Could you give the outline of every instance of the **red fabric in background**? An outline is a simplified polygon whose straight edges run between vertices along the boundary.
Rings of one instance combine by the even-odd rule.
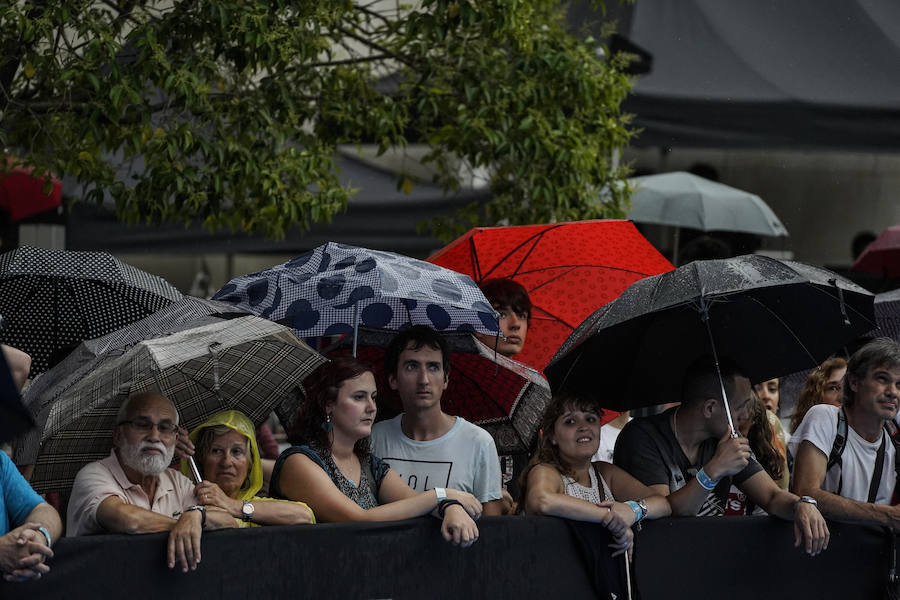
[[[894,225],[885,230],[869,245],[852,265],[852,269],[874,273],[889,278],[900,277],[900,225]]]
[[[29,171],[25,169],[16,169],[4,176],[0,176],[0,208],[4,209],[9,213],[11,222],[15,222],[60,205],[62,196],[62,184],[57,178],[51,178],[52,182],[49,194],[44,193],[44,187],[45,179],[32,178]]]

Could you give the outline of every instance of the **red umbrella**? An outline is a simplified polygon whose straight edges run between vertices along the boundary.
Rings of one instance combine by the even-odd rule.
[[[0,175],[0,207],[8,212],[10,221],[15,222],[49,209],[58,207],[61,203],[62,185],[59,180],[51,176],[51,188],[48,194],[44,192],[45,179],[32,177],[30,169],[17,168],[5,175]]]
[[[497,277],[512,278],[526,287],[534,307],[524,349],[515,359],[542,371],[564,341],[583,320],[601,306],[614,299],[632,283],[645,277],[672,270],[673,266],[641,235],[629,220],[590,220],[554,224],[472,229],[430,257],[427,261],[470,275],[476,282]]]
[[[885,230],[870,244],[865,249],[852,266],[853,270],[865,271],[891,278],[900,276],[900,225],[894,225]]]
[[[486,429],[493,436],[500,455],[533,451],[543,413],[551,397],[549,385],[543,377],[534,369],[495,353],[466,332],[442,332],[451,351],[449,383],[441,398],[442,409],[448,414],[459,416]],[[376,377],[379,417],[390,417],[402,412],[402,405],[396,393],[390,388],[384,366],[385,349],[396,332],[359,326],[357,355],[358,359],[372,366]],[[342,341],[343,347],[326,353],[329,357],[351,354],[352,336],[346,336]]]

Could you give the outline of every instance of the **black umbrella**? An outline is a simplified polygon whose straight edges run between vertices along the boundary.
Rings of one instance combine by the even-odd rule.
[[[32,359],[32,376],[48,369],[55,354],[84,340],[99,337],[140,319],[183,297],[179,291],[163,279],[135,268],[103,252],[70,252],[24,246],[0,255],[0,312],[7,326],[0,336],[0,340],[29,354]]]
[[[874,324],[873,294],[825,269],[756,255],[749,255],[721,260],[696,261],[669,272],[635,282],[616,299],[592,314],[574,331],[545,370],[554,390],[567,389],[601,398],[604,406],[618,411],[680,400],[682,377],[687,368],[704,354],[729,358],[753,381],[761,381],[814,366],[852,338],[871,330]]]

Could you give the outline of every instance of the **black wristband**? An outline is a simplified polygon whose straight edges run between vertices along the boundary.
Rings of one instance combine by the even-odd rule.
[[[460,506],[464,508],[463,504],[459,501],[454,499],[445,499],[438,503],[438,512],[441,518],[444,518],[447,507],[454,505]]]
[[[194,505],[185,510],[185,512],[195,511],[199,511],[202,515],[201,520],[201,529],[205,528],[207,516],[205,507],[202,505]]]

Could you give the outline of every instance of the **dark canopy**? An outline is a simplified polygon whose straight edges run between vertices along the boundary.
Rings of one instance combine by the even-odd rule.
[[[900,151],[900,2],[893,0],[637,0],[634,5],[612,11],[619,20],[619,32],[652,55],[652,71],[637,77],[634,91],[625,104],[625,110],[636,115],[634,124],[644,130],[634,143],[640,146],[749,147]]]

